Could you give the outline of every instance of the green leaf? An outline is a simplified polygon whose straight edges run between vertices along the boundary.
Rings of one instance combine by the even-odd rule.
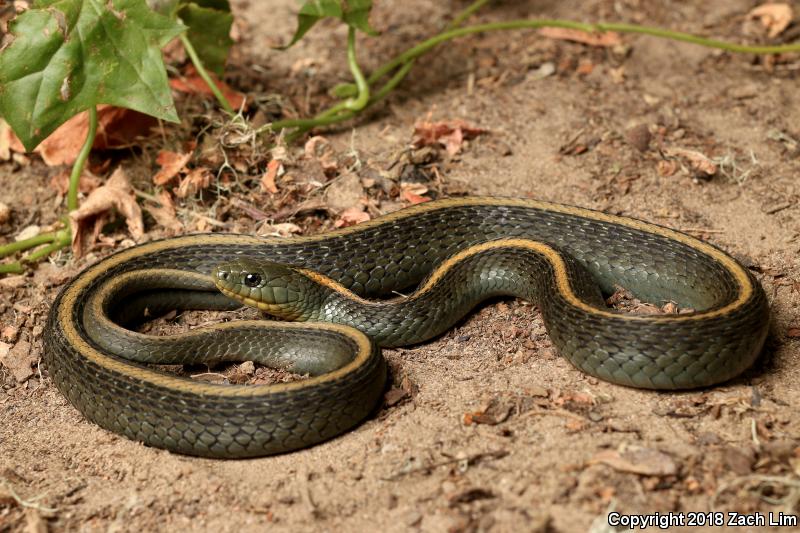
[[[185,30],[184,26],[151,10],[144,0],[39,0],[9,24],[9,32],[13,37],[12,43],[0,52],[0,112],[29,151],[75,114],[102,103],[133,109],[172,122],[178,122],[160,50],[166,43]]]
[[[178,15],[183,23],[189,27],[187,35],[202,61],[204,66],[218,75],[222,76],[230,48],[233,42],[230,36],[230,30],[234,19],[230,11],[230,6],[227,0],[199,0],[192,2],[182,3]]]
[[[376,31],[369,25],[368,17],[372,6],[372,0],[306,0],[298,14],[298,27],[290,42],[281,49],[288,48],[298,41],[320,20],[324,18],[338,18],[350,26],[370,35],[377,35]]]

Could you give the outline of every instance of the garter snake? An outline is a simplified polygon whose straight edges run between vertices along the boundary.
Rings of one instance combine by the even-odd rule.
[[[316,236],[285,239],[226,234],[191,235],[146,243],[116,253],[85,269],[62,289],[51,309],[45,332],[45,362],[59,390],[92,422],[133,439],[181,453],[217,457],[246,457],[289,451],[336,436],[366,418],[382,394],[387,370],[376,344],[394,346],[427,339],[446,329],[481,299],[498,294],[514,294],[535,300],[557,350],[583,372],[623,385],[659,389],[694,388],[722,382],[744,371],[759,354],[768,329],[769,311],[764,291],[749,271],[720,249],[682,233],[642,221],[569,206],[530,200],[495,198],[457,198],[421,204],[351,227]],[[155,313],[174,308],[235,308],[243,302],[289,318],[331,320],[329,324],[252,321],[229,322],[165,338],[135,333],[118,325],[133,324],[146,308]],[[309,374],[309,379],[282,384],[249,386],[203,383],[170,374],[140,363],[181,363],[251,359]],[[601,293],[611,293],[618,284],[652,303],[670,300],[695,311],[676,315],[625,315],[603,307]],[[418,286],[410,296],[387,302],[369,300]],[[308,289],[313,297],[297,296]]]

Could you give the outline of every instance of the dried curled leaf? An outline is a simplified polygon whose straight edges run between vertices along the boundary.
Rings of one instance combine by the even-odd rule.
[[[476,137],[478,135],[486,132],[487,130],[471,125],[464,121],[459,120],[434,122],[426,121],[417,122],[414,127],[414,138],[413,143],[415,147],[419,147],[440,144],[444,146],[447,152],[451,157],[457,154],[461,149],[465,140]]]
[[[185,168],[191,158],[192,153],[180,153],[164,150],[157,154],[156,162],[162,167],[153,178],[154,185],[164,185],[172,180],[180,172]]]
[[[79,257],[96,242],[100,234],[101,229],[110,218],[112,210],[116,210],[125,218],[129,232],[134,239],[138,240],[144,233],[144,227],[142,217],[142,212],[136,201],[134,192],[123,168],[119,166],[104,185],[94,190],[77,210],[71,212],[69,216],[72,228],[72,249],[75,256]]]
[[[770,38],[776,37],[784,31],[789,25],[793,18],[793,11],[790,5],[782,3],[766,3],[755,8],[748,13],[748,18],[758,18],[767,31]]]

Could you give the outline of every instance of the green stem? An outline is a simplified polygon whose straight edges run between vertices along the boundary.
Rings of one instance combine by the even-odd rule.
[[[257,130],[258,134],[268,131],[279,131],[284,128],[297,128],[285,138],[290,143],[314,127],[329,125],[353,118],[360,111],[383,98],[401,82],[417,58],[443,42],[466,35],[494,31],[551,27],[574,29],[591,33],[596,32],[616,31],[622,33],[633,33],[686,42],[737,53],[772,54],[800,51],[800,43],[771,46],[754,46],[731,43],[670,30],[624,23],[599,23],[593,24],[564,20],[519,20],[490,23],[451,29],[424,41],[400,54],[374,71],[367,80],[369,87],[394,70],[399,69],[386,84],[370,98],[363,108],[355,110],[347,105],[349,101],[341,102],[312,118],[283,120],[266,125]],[[461,23],[490,0],[477,0],[454,19],[452,26]]]
[[[349,109],[346,101],[335,104],[328,109],[310,119],[290,119],[274,122],[261,127],[255,131],[258,135],[267,131],[279,131],[285,128],[297,128],[297,130],[287,136],[286,140],[289,144],[303,135],[314,127],[346,120],[355,116],[355,112],[343,113]],[[414,65],[414,59],[403,65],[375,94],[371,96],[364,107],[370,106],[386,97],[405,77]],[[492,0],[476,0],[456,16],[448,27],[457,27],[487,3]],[[358,67],[355,61],[355,53],[353,50],[353,64]],[[348,48],[348,58],[350,61],[349,52]],[[354,72],[354,78],[358,79]]]
[[[594,24],[563,20],[541,20],[519,20],[489,23],[454,29],[437,35],[405,51],[380,67],[368,78],[370,84],[375,82],[402,64],[425,53],[434,47],[450,39],[472,34],[494,31],[521,29],[535,29],[545,27],[557,27],[592,32],[616,31],[622,33],[635,33],[691,43],[738,53],[771,54],[800,51],[800,43],[772,46],[750,46],[710,39],[686,33],[658,28],[622,23],[598,23]]]
[[[349,111],[336,116],[326,116],[323,118],[324,113],[319,115],[313,119],[306,119],[304,124],[299,126],[297,130],[286,136],[286,143],[290,144],[313,128],[321,125],[319,120],[328,124],[332,124],[336,122],[348,120],[355,117],[358,113]],[[414,61],[410,61],[397,70],[390,80],[371,96],[370,100],[366,106],[370,106],[386,97],[406,76],[413,66]],[[334,110],[332,106],[328,111]]]
[[[47,233],[43,233],[30,238],[0,246],[0,258],[6,257],[20,251],[23,251],[34,247],[53,242],[56,238],[56,232],[49,232]]]
[[[350,99],[345,102],[345,107],[350,110],[355,111],[360,111],[367,105],[370,95],[370,88],[358,64],[356,54],[356,32],[355,28],[351,26],[348,33],[347,57],[349,66],[358,90],[358,94],[354,99]]]
[[[71,238],[69,230],[65,229],[57,233],[57,238],[51,243],[31,253],[23,259],[24,262],[29,263],[35,263],[48,256],[52,253],[61,249],[70,244]]]
[[[5,274],[20,274],[24,273],[25,269],[20,262],[14,262],[8,263],[0,264],[0,275]]]
[[[223,109],[229,113],[234,114],[233,108],[217,86],[204,66],[196,51],[188,38],[185,34],[181,34],[179,37],[197,72],[205,82]]]
[[[89,119],[89,127],[86,139],[74,163],[71,171],[67,199],[67,206],[69,212],[78,209],[78,195],[80,178],[92,147],[94,143],[98,124],[98,118],[96,106],[92,106],[88,111]]]

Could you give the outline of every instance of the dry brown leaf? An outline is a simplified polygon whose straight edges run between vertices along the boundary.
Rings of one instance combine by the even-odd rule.
[[[144,230],[141,210],[136,201],[134,192],[124,170],[120,165],[113,173],[104,185],[94,190],[81,205],[78,209],[69,214],[73,234],[72,249],[75,256],[79,257],[90,247],[95,243],[103,226],[110,216],[112,208],[117,210],[125,219],[131,236],[137,241],[143,234]]]
[[[460,120],[453,120],[451,121],[442,121],[438,122],[420,121],[415,124],[414,138],[413,143],[415,147],[419,147],[440,144],[444,146],[448,154],[452,157],[461,150],[464,140],[476,137],[478,135],[486,132],[487,130],[474,126]]]
[[[758,18],[767,31],[770,38],[776,37],[784,31],[789,25],[793,18],[793,11],[790,5],[782,3],[765,3],[751,10],[748,14],[748,18]]]
[[[132,110],[103,104],[98,106],[98,121],[97,132],[93,148],[97,149],[118,148],[129,146],[136,137],[147,134],[156,121],[153,117]],[[48,166],[69,165],[75,161],[88,133],[89,125],[88,112],[82,112],[69,119],[36,147],[33,151],[40,154],[43,160]],[[17,137],[10,130],[1,133],[0,148],[7,141],[11,150],[22,153],[26,151]]]
[[[292,235],[302,233],[302,228],[294,223],[285,222],[287,223],[268,224],[261,226],[258,231],[257,234],[261,236],[271,236],[288,237]]]
[[[431,200],[429,197],[422,196],[428,192],[428,188],[421,184],[409,183],[401,183],[401,190],[400,197],[406,201],[413,205],[426,202]]]
[[[192,94],[199,94],[211,97],[214,96],[211,89],[199,75],[194,67],[190,65],[185,71],[185,75],[180,78],[173,78],[169,80],[170,87],[180,92]],[[210,76],[229,103],[232,108],[236,110],[241,109],[246,100],[245,94],[233,89],[224,82],[217,79],[215,75],[209,72]]]
[[[160,206],[149,206],[145,205],[145,209],[151,214],[158,224],[166,229],[169,234],[178,234],[183,228],[183,224],[177,219],[175,207],[171,194],[167,191],[162,190],[158,195]]]
[[[266,172],[265,172],[260,181],[261,189],[271,194],[276,194],[278,191],[275,180],[283,171],[282,161],[274,159],[268,163]]]
[[[158,153],[156,161],[162,168],[153,177],[153,183],[156,185],[164,185],[170,181],[180,172],[185,168],[191,158],[191,153],[180,153],[164,150]]]
[[[597,47],[610,47],[618,45],[622,42],[619,34],[615,32],[587,32],[575,29],[548,27],[539,29],[539,35],[553,39],[571,41]]]
[[[669,156],[681,157],[687,161],[692,169],[708,176],[712,176],[716,174],[718,169],[717,164],[705,155],[697,151],[680,148],[669,148],[663,151],[664,153]]]
[[[406,201],[413,205],[431,201],[431,198],[420,196],[408,190],[406,190],[401,193],[401,197]]]
[[[590,460],[590,464],[600,463],[605,464],[618,471],[654,476],[668,476],[677,474],[677,466],[670,456],[658,450],[641,447],[624,447],[619,450],[603,450],[599,452]]]
[[[209,187],[213,180],[213,175],[209,169],[205,167],[198,167],[191,170],[181,181],[175,193],[177,197],[182,198],[193,195],[199,191]]]
[[[362,209],[364,207],[351,207],[343,211],[339,219],[334,224],[337,228],[350,226],[370,220],[370,215]]]

